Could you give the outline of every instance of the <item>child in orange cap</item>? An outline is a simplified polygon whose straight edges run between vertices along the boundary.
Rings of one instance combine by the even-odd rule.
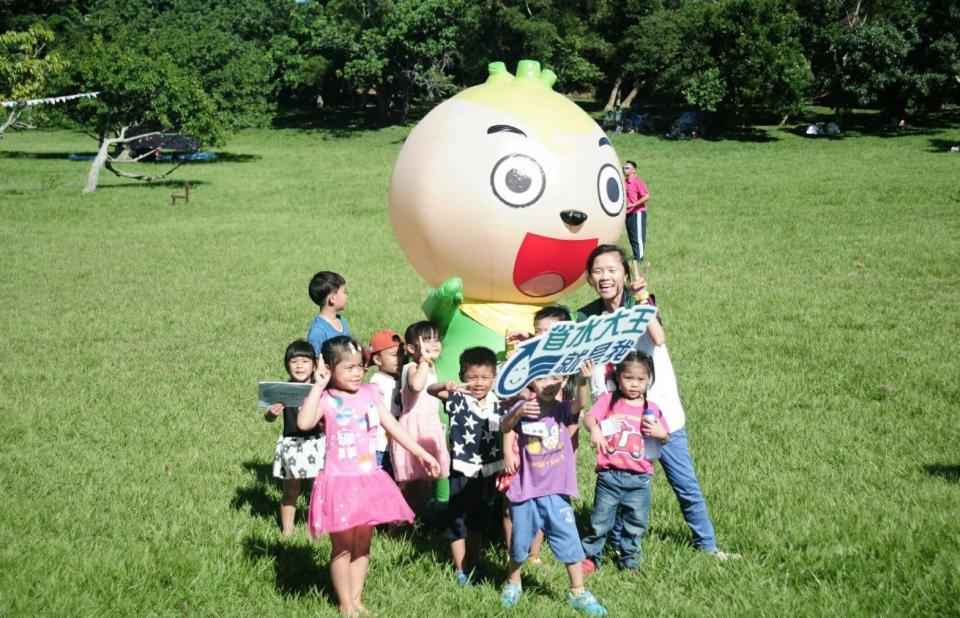
[[[394,330],[386,329],[377,332],[371,337],[369,345],[370,363],[377,368],[377,372],[370,377],[369,382],[380,387],[383,393],[383,403],[385,408],[390,411],[395,418],[399,417],[401,412],[398,383],[400,364],[399,354],[402,340]],[[382,427],[378,431],[375,448],[376,452],[377,462],[385,471],[392,476],[392,467],[390,463],[388,437]]]

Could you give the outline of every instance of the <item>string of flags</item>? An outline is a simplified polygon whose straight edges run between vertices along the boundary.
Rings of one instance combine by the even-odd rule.
[[[81,98],[95,98],[100,94],[100,90],[95,92],[91,92],[68,95],[41,98],[35,99],[12,101],[0,101],[0,107],[6,108],[20,106],[31,106],[43,104],[57,104]]]

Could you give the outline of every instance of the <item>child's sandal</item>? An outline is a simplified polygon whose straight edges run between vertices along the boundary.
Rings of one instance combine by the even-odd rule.
[[[522,586],[519,584],[509,582],[502,587],[501,599],[503,607],[508,609],[516,606],[519,601],[522,594]]]
[[[575,597],[572,593],[568,593],[568,602],[571,607],[578,611],[584,612],[591,616],[607,616],[607,611],[588,590],[585,590]]]

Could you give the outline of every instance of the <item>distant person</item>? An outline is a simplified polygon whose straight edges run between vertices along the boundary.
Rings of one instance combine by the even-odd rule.
[[[614,128],[615,124],[613,111],[608,111],[606,114],[601,127],[605,130],[609,129]]]
[[[310,431],[322,423],[327,427],[325,468],[316,478],[311,496],[308,518],[308,530],[312,539],[317,540],[328,533],[331,538],[331,578],[341,614],[345,616],[369,615],[369,611],[361,602],[368,567],[373,526],[412,521],[413,514],[392,479],[376,464],[374,447],[377,427],[383,425],[395,443],[409,450],[434,478],[440,473],[440,464],[409,435],[382,403],[382,393],[376,385],[362,383],[364,368],[362,349],[357,342],[347,336],[338,336],[325,341],[314,377],[315,382],[298,415],[298,427],[303,431]]]
[[[319,358],[323,343],[334,336],[349,336],[350,332],[347,320],[339,314],[346,308],[348,297],[345,279],[339,274],[329,271],[321,271],[314,275],[309,285],[309,295],[311,299],[319,308],[319,313],[313,321],[308,330],[307,340],[313,347]]]
[[[623,166],[626,189],[627,207],[626,224],[628,236],[634,258],[638,262],[644,261],[647,233],[647,203],[650,196],[649,191],[645,183],[636,173],[636,162],[628,160]]]
[[[325,446],[323,429],[319,426],[307,431],[301,431],[296,424],[299,407],[285,406],[281,403],[275,403],[266,410],[264,417],[268,422],[275,422],[282,414],[283,420],[282,434],[277,441],[274,457],[273,476],[282,480],[282,496],[280,508],[280,522],[283,539],[290,537],[295,527],[296,507],[303,479],[312,479],[323,469]],[[287,347],[285,354],[285,367],[291,382],[311,383],[316,367],[317,357],[311,345],[303,340],[296,340]]]

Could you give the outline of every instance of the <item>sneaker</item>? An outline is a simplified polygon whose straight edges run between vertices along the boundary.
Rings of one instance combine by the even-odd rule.
[[[712,553],[713,557],[720,561],[737,560],[741,559],[742,556],[738,553],[732,552],[726,552],[718,550]]]
[[[503,586],[501,596],[501,601],[504,608],[511,608],[517,605],[522,594],[522,590],[521,585],[509,582]]]
[[[456,571],[456,582],[458,586],[466,586],[470,584],[470,580],[468,574],[462,571]]]
[[[593,574],[597,570],[597,566],[593,559],[589,558],[586,558],[581,561],[582,573],[585,578]]]
[[[572,593],[568,593],[568,602],[571,607],[579,611],[584,612],[591,616],[607,616],[607,611],[596,599],[589,591],[585,590],[575,597]]]

